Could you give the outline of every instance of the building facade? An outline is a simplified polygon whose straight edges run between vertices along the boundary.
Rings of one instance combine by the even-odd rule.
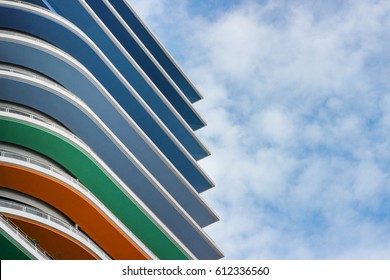
[[[126,0],[41,0],[19,1],[0,0],[0,229],[1,259],[221,259],[222,253],[203,229],[218,220],[218,216],[201,197],[200,193],[214,187],[214,183],[196,162],[210,154],[196,134],[196,130],[206,125],[193,106],[202,96]]]

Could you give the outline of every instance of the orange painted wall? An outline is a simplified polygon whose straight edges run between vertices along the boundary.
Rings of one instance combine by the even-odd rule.
[[[148,259],[147,255],[132,241],[121,232],[98,208],[80,194],[67,185],[50,177],[32,170],[18,166],[13,166],[9,164],[0,163],[0,186],[15,190],[37,198],[51,205],[63,213],[76,223],[102,248],[114,259]]]

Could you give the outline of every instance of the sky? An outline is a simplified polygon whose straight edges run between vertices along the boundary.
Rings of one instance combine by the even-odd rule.
[[[198,162],[216,182],[216,187],[201,195],[218,214],[222,220],[204,229],[225,253],[225,259],[390,259],[390,31],[390,1],[370,0],[348,1],[272,0],[128,0],[176,60],[205,98],[194,105],[209,125],[196,133],[211,151],[211,156]]]

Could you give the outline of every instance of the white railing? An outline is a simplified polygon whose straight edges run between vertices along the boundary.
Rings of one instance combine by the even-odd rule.
[[[53,80],[45,76],[36,74],[32,72],[19,67],[13,66],[6,64],[0,64],[0,70],[7,71],[13,73],[21,74],[26,76],[31,77],[50,84],[51,85],[58,88],[62,88],[60,84],[59,84]],[[74,95],[73,93],[69,92],[70,94]],[[6,32],[1,31],[4,33]]]
[[[95,200],[100,206],[105,208],[104,204],[91,193],[88,188],[83,185],[76,179],[72,177],[72,176],[61,170],[41,161],[31,158],[25,155],[0,149],[0,157],[5,157],[22,161],[35,165],[48,170],[57,174],[67,179],[76,184],[94,198]],[[49,215],[51,217],[52,217],[54,222],[56,222],[61,225],[66,224],[64,226],[73,231],[73,227],[69,224],[60,220],[59,219]],[[100,250],[102,249],[93,242],[90,242],[96,247]],[[80,236],[84,235],[81,232],[76,230],[75,233],[80,233]],[[115,221],[120,221],[117,217]],[[90,241],[88,237],[86,237],[88,242]],[[41,213],[48,215],[45,213],[41,211]],[[104,255],[108,256],[103,252]],[[35,208],[30,208],[33,209]],[[19,209],[22,210],[24,209]]]
[[[8,227],[10,229],[18,236],[24,240],[31,248],[45,259],[52,260],[53,258],[42,248],[32,239],[26,234],[17,226],[9,219],[6,217],[1,213],[0,214],[0,220],[2,220]]]
[[[96,203],[107,212],[108,210],[104,204],[87,188],[77,179],[76,179],[64,171],[51,165],[38,160],[32,158],[23,154],[18,153],[4,150],[4,148],[0,148],[0,158],[3,157],[7,158],[14,159],[38,166],[41,168],[45,169],[63,177],[69,181],[70,181],[75,184],[87,193],[94,199],[94,203]],[[115,215],[114,217],[115,221],[119,222],[119,220]]]
[[[32,164],[40,167],[52,172],[56,173],[56,174],[66,178],[68,180],[76,184],[82,188],[87,192],[92,195],[93,195],[87,188],[80,183],[78,179],[76,179],[64,171],[49,164],[32,158],[23,154],[15,152],[5,150],[2,148],[0,148],[0,157],[4,157],[14,159]]]
[[[69,223],[47,213],[38,209],[22,204],[1,199],[0,200],[0,207],[3,207],[20,211],[31,214],[50,221],[55,223],[60,226],[76,234],[89,244],[92,246],[108,259],[111,259],[101,248],[86,235],[84,233],[77,229]]]

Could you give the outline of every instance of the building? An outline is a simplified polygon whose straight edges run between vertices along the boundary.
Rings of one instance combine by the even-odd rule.
[[[206,125],[192,105],[202,97],[187,77],[126,1],[122,0],[46,0],[12,1],[0,0],[0,165],[1,259],[219,259],[224,256],[203,228],[217,221],[218,217],[201,197],[200,193],[214,187],[214,183],[200,167],[197,161],[209,155],[209,151],[198,138],[195,131]]]

